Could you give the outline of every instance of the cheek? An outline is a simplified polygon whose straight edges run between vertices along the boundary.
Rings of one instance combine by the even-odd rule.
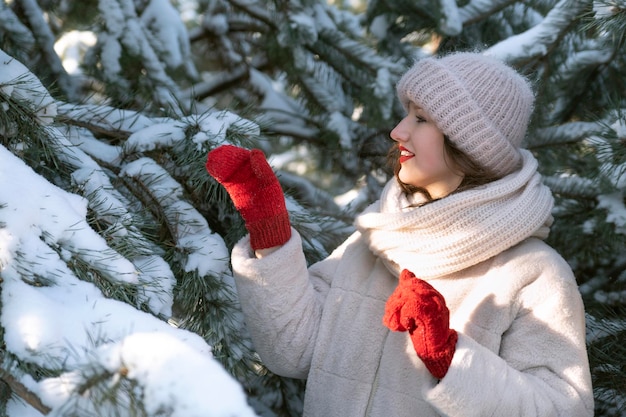
[[[447,164],[444,155],[443,149],[437,146],[434,146],[423,149],[418,156],[418,161],[421,167],[426,170],[433,171],[440,171],[447,168]]]

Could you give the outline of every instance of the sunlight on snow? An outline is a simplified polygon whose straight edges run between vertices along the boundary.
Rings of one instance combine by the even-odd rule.
[[[96,44],[97,38],[94,32],[88,31],[71,31],[66,33],[55,43],[54,48],[62,61],[62,65],[69,74],[81,74],[80,63],[85,53],[88,49]]]

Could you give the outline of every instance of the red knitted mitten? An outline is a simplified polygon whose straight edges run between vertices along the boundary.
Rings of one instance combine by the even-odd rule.
[[[418,278],[411,272],[405,269],[401,273],[398,286],[387,300],[383,324],[393,331],[408,331],[417,354],[434,377],[441,379],[445,376],[452,360],[458,336],[455,330],[449,328],[449,311],[446,306],[444,297],[428,283]]]
[[[272,169],[269,165],[262,151],[257,149],[249,150],[231,145],[223,145],[209,152],[207,159],[206,166],[208,173],[224,186],[245,222],[246,227],[250,235],[251,246],[254,250],[268,248],[281,245],[288,241],[291,235],[290,223],[282,189]]]

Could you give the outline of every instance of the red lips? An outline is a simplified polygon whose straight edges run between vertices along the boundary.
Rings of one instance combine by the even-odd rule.
[[[401,145],[399,145],[400,154],[399,161],[401,164],[414,157],[415,156],[412,152],[405,148]]]

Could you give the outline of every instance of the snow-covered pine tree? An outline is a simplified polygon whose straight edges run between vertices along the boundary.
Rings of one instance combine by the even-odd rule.
[[[101,349],[120,351],[130,337],[154,327],[178,340],[192,333],[212,347],[213,354],[243,386],[249,401],[260,415],[299,415],[302,383],[275,376],[263,368],[246,337],[228,267],[228,251],[245,230],[226,195],[206,174],[203,165],[207,150],[225,141],[260,148],[269,156],[287,193],[292,219],[306,239],[307,258],[312,262],[327,254],[350,230],[352,215],[375,198],[389,174],[385,166],[388,132],[403,113],[393,94],[397,76],[421,54],[473,49],[485,50],[513,64],[535,82],[539,102],[527,144],[540,159],[542,172],[558,197],[551,242],[573,265],[589,310],[589,344],[597,402],[597,415],[618,416],[626,401],[623,339],[626,329],[624,254],[624,66],[623,37],[626,26],[626,5],[621,1],[562,0],[512,1],[350,1],[132,0],[49,1],[17,0],[0,4],[0,47],[9,57],[2,61],[2,145],[50,184],[85,198],[82,211],[62,228],[53,220],[65,213],[60,204],[34,204],[35,229],[21,229],[20,241],[43,241],[38,253],[0,240],[2,275],[3,381],[42,413],[76,413],[87,410],[114,415],[115,404],[131,411],[121,415],[153,415],[146,382],[102,360]],[[96,332],[85,331],[75,347],[51,337],[70,337],[60,329],[45,335],[59,344],[56,350],[46,346],[29,350],[16,346],[16,340],[29,341],[7,317],[16,317],[9,283],[16,282],[40,295],[66,281],[92,283],[99,291],[98,300],[130,305],[137,328],[122,335],[101,324]],[[15,232],[16,217],[8,215],[19,203],[7,197],[5,182],[0,205],[0,237]],[[29,68],[16,79],[4,75],[17,60]],[[64,395],[54,399],[44,388],[66,380]],[[5,415],[26,415],[13,399],[6,400]],[[55,264],[54,274],[37,268],[42,258]],[[183,399],[160,405],[165,414],[183,403]],[[94,315],[69,322],[80,327]],[[119,311],[119,304],[107,304],[110,313]],[[145,317],[167,324],[167,331]],[[41,198],[59,193],[52,187]],[[192,336],[194,349],[205,349]],[[60,322],[63,310],[53,303]]]
[[[223,233],[241,223],[204,171],[207,150],[226,141],[253,144],[260,140],[258,125],[235,114],[198,101],[186,90],[196,78],[187,35],[179,13],[168,1],[136,2],[122,0],[94,2],[86,11],[65,2],[39,4],[33,1],[2,3],[2,69],[0,78],[2,149],[2,197],[0,203],[0,274],[2,278],[2,380],[7,388],[2,403],[3,415],[168,415],[186,409],[197,415],[252,415],[245,405],[248,400],[260,415],[298,415],[302,383],[276,377],[262,367],[247,338],[228,266],[228,246],[213,227]],[[211,360],[218,359],[245,390],[232,382]],[[312,236],[311,254],[324,247]],[[301,216],[316,227],[325,223]],[[300,206],[293,200],[291,209],[297,214]]]
[[[248,131],[253,124],[231,113],[217,111],[176,119],[145,116],[133,111],[92,104],[69,104],[54,100],[36,77],[17,61],[2,51],[2,156],[0,217],[1,221],[2,333],[2,379],[19,398],[5,399],[6,415],[154,415],[192,408],[202,416],[229,410],[232,415],[253,415],[241,386],[212,362],[218,358],[232,375],[255,387],[272,384],[272,395],[250,395],[269,410],[281,399],[276,393],[298,393],[297,385],[277,379],[263,370],[246,337],[227,263],[228,253],[222,238],[212,231],[204,217],[185,195],[185,185],[156,162],[154,150],[161,150],[162,165],[168,166],[164,150],[186,146],[196,149],[200,168],[208,140],[226,139],[226,131]],[[183,181],[189,175],[181,166]],[[20,399],[33,408],[25,409]]]

